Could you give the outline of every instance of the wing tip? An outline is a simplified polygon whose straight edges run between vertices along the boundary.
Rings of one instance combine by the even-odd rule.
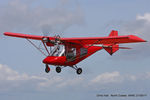
[[[12,32],[4,32],[3,35],[8,36],[10,36],[8,35]]]
[[[129,38],[135,41],[136,42],[148,42],[148,41],[141,38],[137,36],[133,35],[129,35]]]

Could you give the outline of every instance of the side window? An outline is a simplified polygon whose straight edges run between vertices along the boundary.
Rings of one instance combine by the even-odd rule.
[[[85,48],[81,48],[80,51],[80,55],[81,57],[87,54],[88,50]]]
[[[76,57],[76,48],[70,48],[67,53],[67,59],[72,59]]]

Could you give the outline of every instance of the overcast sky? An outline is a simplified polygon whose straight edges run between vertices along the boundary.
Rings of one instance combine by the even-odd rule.
[[[150,61],[150,46],[149,42],[145,43],[127,44],[121,46],[131,47],[131,50],[120,50],[111,57],[104,49],[86,59],[77,65],[83,69],[82,75],[77,75],[74,69],[69,68],[64,68],[60,74],[55,72],[55,67],[51,65],[51,72],[47,74],[44,70],[45,66],[42,62],[45,56],[41,54],[27,41],[24,39],[15,38],[3,36],[3,32],[9,31],[30,34],[53,36],[58,33],[61,37],[96,37],[107,36],[112,29],[118,30],[120,35],[132,34],[140,37],[146,40],[150,41],[150,5],[149,7],[150,1],[146,0],[0,0],[0,63],[0,98],[3,100],[41,100],[58,99],[64,100],[69,99],[76,100],[107,99],[118,100],[122,99],[149,100],[150,96]],[[97,97],[96,94],[145,94],[148,96],[140,97]],[[37,41],[33,41],[38,45],[41,44]]]

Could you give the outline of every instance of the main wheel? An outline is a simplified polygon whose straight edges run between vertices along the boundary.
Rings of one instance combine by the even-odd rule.
[[[46,64],[45,72],[48,73],[49,73],[50,69],[50,67]]]
[[[61,72],[61,67],[56,67],[56,72],[59,73]]]
[[[76,71],[77,74],[81,74],[82,72],[82,68],[78,68]]]

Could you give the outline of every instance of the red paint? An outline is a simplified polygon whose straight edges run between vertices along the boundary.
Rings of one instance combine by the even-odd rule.
[[[104,47],[105,50],[111,55],[117,51],[119,50],[119,45],[115,44],[117,45],[110,44],[112,45],[105,45],[103,46],[107,46],[109,47]]]
[[[72,38],[60,38],[61,41],[67,43],[71,43],[84,45],[91,44],[114,44],[118,43],[116,44],[125,43],[129,43],[142,42],[146,42],[146,41],[134,35],[126,35],[122,36],[115,36],[99,37],[88,37]],[[53,40],[56,38],[54,37],[43,36],[31,35],[18,33],[6,32],[5,31],[4,35],[9,36],[23,38],[33,39],[37,40],[41,40],[46,37],[47,38],[49,38],[49,40]],[[98,40],[99,40],[99,42],[95,42]]]
[[[64,65],[66,61],[66,57],[64,56],[59,57],[55,56],[50,56],[46,57],[43,61],[43,63],[47,64],[56,65]]]
[[[61,57],[54,56],[50,56],[46,57],[43,61],[43,63],[48,64],[54,65],[67,66],[72,66],[80,62],[91,55],[97,51],[102,49],[102,47],[94,46],[90,46],[92,47],[87,46],[86,48],[88,48],[88,53],[86,55],[82,56],[78,55],[79,56],[76,56],[75,60],[71,61],[67,61],[67,60],[66,56],[59,56]],[[77,53],[80,53],[80,49],[77,49]]]
[[[131,43],[142,42],[146,42],[146,41],[134,35],[130,35],[118,36],[118,31],[114,31],[114,30],[108,35],[110,36],[104,37],[89,37],[71,38],[59,38],[60,42],[59,44],[64,45],[65,47],[65,55],[63,56],[57,57],[59,56],[50,56],[46,57],[43,61],[43,63],[48,64],[62,66],[72,66],[80,62],[96,52],[104,48],[107,52],[111,55],[117,51],[118,49],[119,51],[119,44],[124,43]],[[4,35],[9,36],[23,38],[38,40],[44,41],[43,38],[47,38],[50,41],[52,40],[55,41],[56,37],[41,36],[33,35],[23,34],[19,33],[5,32]],[[72,48],[74,48],[76,49],[76,53],[74,57],[75,58],[71,60],[66,57],[68,56],[64,56],[68,54],[68,53]],[[46,42],[46,45],[49,46],[54,46],[54,44],[52,44],[52,42]],[[104,47],[97,46],[93,46],[93,44],[102,44],[103,46]],[[85,55],[83,52],[85,52],[86,51]],[[82,55],[80,54],[83,53]]]

